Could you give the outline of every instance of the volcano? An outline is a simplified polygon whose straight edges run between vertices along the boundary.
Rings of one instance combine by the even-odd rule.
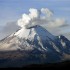
[[[23,65],[29,64],[44,63],[60,62],[64,60],[69,60],[70,58],[70,41],[62,35],[59,36],[55,36],[53,35],[44,28],[42,26],[37,25],[33,26],[26,28],[25,27],[19,30],[12,34],[1,40],[0,41],[0,56],[1,60],[0,61],[2,61],[2,60],[6,62],[2,63],[4,62],[0,63],[1,66],[14,66],[12,67],[16,66],[14,67],[18,66],[21,67]],[[1,55],[2,54],[4,55]]]

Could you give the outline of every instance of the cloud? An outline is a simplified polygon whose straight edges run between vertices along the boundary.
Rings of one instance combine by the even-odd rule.
[[[4,26],[2,31],[5,33],[6,31],[8,33],[16,31],[19,27],[16,23],[17,22],[9,22]]]
[[[20,28],[16,23],[17,22],[10,22],[8,23],[3,27],[0,29],[0,40],[13,33]]]
[[[48,27],[52,28],[51,27],[53,28],[58,27],[64,26],[68,25],[64,22],[66,22],[65,19],[61,18],[62,19],[59,18],[57,18],[53,20],[48,22],[47,27]]]
[[[29,14],[25,14],[25,13],[21,16],[23,17],[18,20],[18,24],[20,27],[24,27],[28,25],[30,25],[30,23],[33,24],[33,22],[37,21],[40,15],[40,12],[36,9],[30,8],[29,10]]]
[[[42,7],[41,12],[47,16],[48,17],[54,16],[53,15],[52,11],[51,11],[47,8],[43,8]]]
[[[31,9],[30,7],[29,12],[28,14],[25,13],[21,15],[23,16],[19,19],[18,20],[17,22],[10,22],[6,24],[0,32],[0,39],[1,39],[11,34],[12,33],[13,33],[21,27],[21,28],[25,28],[36,25],[40,25],[44,27],[53,34],[62,34],[63,30],[64,29],[58,29],[66,26],[68,26],[68,25],[65,19],[63,18],[55,18],[53,17],[54,13],[50,10],[47,8],[43,8],[39,10],[32,8]]]
[[[36,25],[46,25],[46,27],[50,27],[50,28],[63,26],[67,24],[66,23],[65,19],[61,18],[57,18],[53,19],[54,18],[53,15],[54,15],[52,11],[47,8],[43,8],[39,10],[32,8],[29,9],[29,14],[25,14],[25,12],[20,19],[18,21],[18,26],[22,27],[23,28],[24,28]]]

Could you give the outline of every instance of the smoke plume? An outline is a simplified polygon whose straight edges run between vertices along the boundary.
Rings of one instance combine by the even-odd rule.
[[[23,28],[27,27],[27,28],[31,26],[38,25],[43,25],[48,24],[45,26],[50,27],[56,27],[61,26],[65,24],[65,19],[62,18],[62,19],[59,18],[53,19],[53,12],[51,11],[47,8],[42,8],[41,10],[33,9],[35,8],[30,8],[29,10],[29,14],[25,14],[25,12],[22,16],[18,21],[18,25]]]

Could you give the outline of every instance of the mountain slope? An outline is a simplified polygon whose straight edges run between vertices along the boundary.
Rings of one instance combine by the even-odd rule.
[[[64,48],[64,46],[70,47],[68,46],[70,46],[69,42],[70,43],[69,39],[68,41],[64,36],[61,36],[57,37],[48,32],[47,30],[42,27],[38,25],[32,27],[25,29],[27,28],[23,28],[9,36],[4,39],[0,41],[0,50],[19,50],[17,49],[24,50],[32,50],[36,48],[37,49],[41,51],[50,51],[51,52],[52,51],[63,52]]]
[[[0,41],[0,59],[2,56],[2,60],[3,58],[8,59],[6,58],[10,59],[12,60],[10,60],[6,62],[8,67],[9,64],[13,66],[13,63],[16,65],[14,66],[19,65],[21,66],[21,63],[23,63],[22,65],[33,63],[47,63],[51,62],[50,63],[54,62],[58,62],[59,60],[59,62],[63,60],[69,60],[70,58],[70,41],[68,39],[61,35],[59,36],[55,36],[50,33],[45,29],[42,27],[38,25],[35,26],[34,26],[27,28],[23,28],[14,33]],[[14,58],[15,58],[17,59],[12,59]],[[4,55],[1,55],[2,54]]]
[[[8,47],[8,46],[12,46],[13,47],[13,49],[16,49],[16,47],[20,48],[19,46],[21,46],[22,48],[24,48],[24,46],[27,46],[28,45],[28,46],[34,46],[29,44],[31,42],[31,43],[34,43],[35,42],[36,43],[38,41],[40,46],[41,45],[41,47],[43,47],[44,49],[43,44],[42,44],[44,41],[46,41],[46,40],[49,41],[49,39],[54,40],[55,39],[55,36],[54,36],[48,32],[48,31],[41,27],[41,26],[34,26],[35,27],[29,28],[29,29],[22,29],[16,32],[17,32],[2,40],[0,43],[0,44],[2,47],[0,49],[3,48],[3,50],[6,48],[7,48],[7,50],[11,47]],[[13,46],[16,46],[16,47],[13,47]],[[7,47],[5,47],[6,45]],[[31,47],[28,47],[31,48]],[[43,41],[43,42],[42,42]],[[4,44],[3,44],[4,43]],[[4,48],[3,48],[4,47]]]

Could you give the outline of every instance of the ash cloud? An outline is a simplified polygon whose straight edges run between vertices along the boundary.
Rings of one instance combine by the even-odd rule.
[[[66,28],[62,28],[64,27],[68,27],[69,26],[70,27],[67,23],[65,19],[63,18],[54,18],[53,14],[54,16],[54,13],[52,11],[47,8],[43,8],[39,10],[32,8],[31,9],[30,7],[29,12],[28,14],[25,13],[21,15],[23,16],[19,19],[18,20],[17,22],[11,22],[7,23],[4,27],[1,28],[0,26],[1,30],[0,28],[0,39],[1,39],[9,35],[14,32],[20,28],[25,28],[36,25],[40,25],[44,27],[53,34],[56,35],[63,34],[64,34],[64,29],[68,29]],[[2,30],[2,28],[3,28],[3,29]],[[58,34],[58,33],[59,33],[60,34]]]
[[[54,15],[52,11],[47,8],[43,8],[39,10],[32,8],[29,9],[29,14],[26,14],[24,13],[21,18],[17,21],[19,27],[20,26],[22,28],[27,28],[31,26],[38,25],[47,25],[45,26],[51,28],[58,27],[66,25],[66,22],[64,18],[58,18],[52,19],[54,18],[53,15]]]

